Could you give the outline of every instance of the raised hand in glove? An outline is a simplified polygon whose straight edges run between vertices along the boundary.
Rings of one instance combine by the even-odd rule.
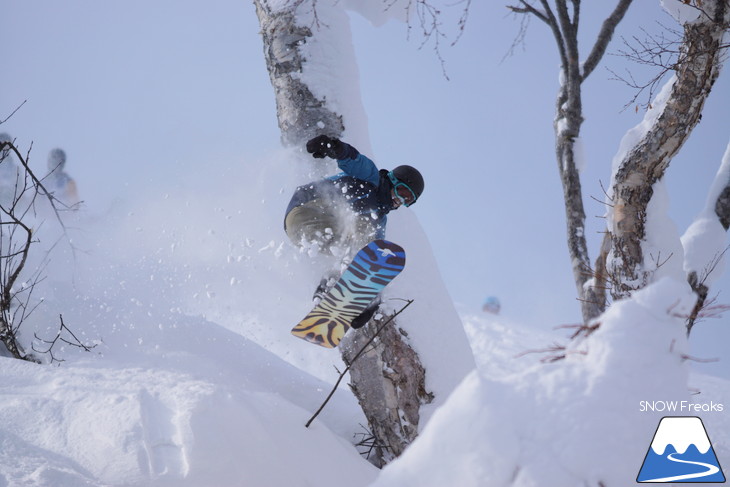
[[[358,151],[353,147],[348,144],[343,142],[336,138],[324,135],[320,135],[309,140],[306,145],[307,152],[311,153],[314,158],[320,158],[329,157],[335,159],[348,159],[357,157]]]

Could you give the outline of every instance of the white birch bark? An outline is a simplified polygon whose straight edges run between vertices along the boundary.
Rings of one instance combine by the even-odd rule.
[[[612,213],[609,222],[612,244],[607,266],[607,270],[612,284],[611,292],[613,299],[622,299],[651,282],[656,268],[641,248],[647,239],[647,208],[653,196],[655,183],[661,180],[671,160],[685,142],[700,119],[705,101],[719,73],[722,62],[722,40],[728,25],[728,5],[726,0],[711,0],[703,2],[704,14],[699,16],[697,20],[684,25],[684,34],[674,82],[666,101],[660,108],[660,113],[653,118],[652,125],[616,166],[612,179]]]

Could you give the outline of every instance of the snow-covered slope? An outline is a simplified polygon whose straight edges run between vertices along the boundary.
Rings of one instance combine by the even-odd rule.
[[[53,350],[56,357],[66,361],[57,366],[37,365],[2,358],[0,414],[5,418],[1,425],[0,483],[6,485],[68,486],[83,485],[340,485],[336,475],[321,466],[324,451],[332,463],[353,473],[354,485],[365,485],[376,476],[376,470],[359,456],[353,444],[365,421],[351,393],[343,387],[309,430],[304,426],[332,386],[296,367],[244,336],[267,340],[256,319],[267,320],[282,307],[297,317],[299,294],[291,293],[288,300],[272,291],[287,280],[285,265],[273,266],[279,255],[265,243],[226,238],[239,232],[219,201],[192,198],[184,201],[188,188],[154,198],[140,194],[137,201],[123,202],[103,216],[78,215],[71,224],[76,255],[56,253],[47,272],[49,278],[35,288],[43,303],[22,330],[49,339],[55,337],[61,313],[65,324],[83,343],[96,346],[89,352],[62,343]],[[280,349],[300,345],[288,332],[285,320],[264,322],[281,341]],[[212,311],[231,328],[239,327],[236,333],[202,316],[204,311]],[[308,289],[302,289],[301,307],[306,306]],[[312,346],[305,352],[327,352]],[[325,358],[311,369],[324,368]],[[50,230],[41,230],[38,235],[49,236]]]
[[[728,383],[724,381],[709,383],[701,377],[691,379],[692,386],[701,383],[702,395],[691,396],[687,387],[688,369],[683,356],[687,347],[681,314],[694,302],[686,284],[665,279],[639,292],[630,300],[617,303],[600,318],[602,327],[588,338],[567,348],[567,358],[554,363],[527,365],[495,374],[490,340],[479,340],[480,331],[471,325],[479,366],[437,412],[423,433],[403,456],[385,468],[373,487],[392,487],[458,485],[464,487],[599,485],[627,485],[633,483],[661,416],[669,413],[642,411],[641,401],[683,401],[687,403],[722,403],[727,397]],[[726,415],[718,412],[703,415],[706,425],[714,434],[714,445],[721,462],[730,452]],[[509,349],[515,343],[530,345],[530,330],[512,330],[502,342]],[[486,324],[483,333],[485,338],[493,328]]]
[[[592,336],[569,347],[567,359],[551,364],[540,364],[538,355],[522,352],[541,349],[555,341],[553,334],[528,328],[502,317],[464,316],[468,339],[453,333],[460,322],[439,280],[427,245],[404,211],[392,236],[409,250],[408,270],[393,283],[389,298],[415,298],[401,321],[427,365],[428,387],[440,392],[421,436],[405,454],[380,474],[354,449],[366,423],[351,393],[343,387],[309,430],[303,426],[325,397],[342,366],[338,354],[292,338],[288,330],[307,310],[313,286],[328,260],[297,251],[286,242],[277,220],[292,187],[308,174],[271,178],[297,159],[286,151],[260,165],[221,166],[220,174],[208,176],[216,192],[199,187],[200,174],[152,194],[138,193],[134,201],[121,201],[102,215],[82,212],[70,226],[77,255],[59,246],[35,294],[44,301],[22,330],[50,340],[56,333],[61,313],[65,324],[85,343],[97,346],[88,352],[66,345],[55,350],[61,366],[35,365],[2,358],[1,376],[0,477],[7,485],[67,486],[88,485],[292,486],[349,484],[386,486],[431,485],[570,485],[581,479],[619,486],[635,476],[662,413],[641,411],[641,400],[730,404],[726,380],[689,374],[681,314],[692,300],[684,283],[665,279],[612,308],[601,319],[603,326]],[[701,414],[721,463],[730,453],[728,414]],[[37,231],[42,243],[54,242],[51,225]],[[249,192],[236,190],[242,180],[251,184]],[[478,368],[461,381],[475,360]]]
[[[186,340],[174,340],[162,332],[158,347],[154,336],[142,331],[152,345],[142,345],[127,364],[100,357],[59,367],[41,366],[1,358],[0,379],[2,426],[0,433],[0,478],[4,485],[22,485],[66,487],[81,485],[253,485],[270,486],[293,485],[336,485],[327,469],[311,468],[321,462],[321,452],[327,452],[333,462],[354,473],[354,485],[364,485],[377,474],[375,469],[361,459],[347,440],[359,419],[356,404],[343,393],[310,429],[303,427],[328,386],[288,365],[252,343],[203,320],[172,319],[167,334],[180,334]],[[139,327],[156,328],[155,322],[141,321]]]
[[[0,484],[49,486],[102,485],[281,486],[340,485],[345,474],[352,485],[368,485],[378,473],[354,448],[367,424],[351,392],[343,385],[309,430],[304,425],[325,398],[343,366],[337,351],[322,349],[290,336],[289,330],[311,308],[311,294],[322,272],[332,263],[328,259],[303,253],[289,244],[281,226],[282,212],[294,185],[310,176],[290,170],[298,155],[284,151],[264,163],[228,165],[205,175],[209,187],[200,187],[200,172],[152,193],[138,192],[134,200],[120,201],[102,215],[87,210],[67,221],[75,252],[64,241],[55,248],[44,280],[33,290],[42,303],[21,330],[25,339],[53,339],[62,321],[85,344],[94,346],[90,352],[60,343],[53,350],[61,365],[36,365],[3,358],[0,382],[1,441]],[[426,363],[428,388],[437,394],[431,410],[443,402],[474,365],[468,342],[426,246],[418,246],[419,234],[402,235],[409,252],[408,270],[388,297],[416,299],[401,321]],[[38,230],[37,261],[44,256],[42,249],[56,242],[57,230],[48,222]],[[33,340],[40,350],[47,345]],[[288,182],[285,169],[294,174]],[[438,365],[448,359],[448,369]],[[66,330],[61,336],[73,341]]]

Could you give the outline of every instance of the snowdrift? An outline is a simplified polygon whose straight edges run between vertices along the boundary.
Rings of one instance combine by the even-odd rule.
[[[633,484],[660,417],[668,413],[641,411],[641,400],[727,402],[727,386],[699,377],[689,381],[685,356],[687,347],[682,316],[693,306],[694,298],[686,284],[666,278],[635,294],[632,299],[614,304],[600,319],[602,326],[589,337],[570,346],[564,359],[551,364],[539,364],[497,376],[489,350],[480,350],[480,340],[473,340],[480,367],[467,377],[445,405],[439,409],[423,433],[404,455],[385,468],[373,487],[389,487],[458,485],[464,487],[512,486],[619,485]],[[729,450],[726,415],[705,415],[705,421],[715,434],[715,446],[726,456]],[[688,382],[702,391],[700,396],[690,396]],[[527,335],[522,343],[531,344]]]

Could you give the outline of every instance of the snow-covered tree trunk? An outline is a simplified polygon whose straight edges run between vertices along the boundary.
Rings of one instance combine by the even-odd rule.
[[[420,406],[431,402],[434,396],[426,390],[425,379],[425,371],[418,356],[409,344],[406,332],[394,323],[385,326],[375,340],[353,364],[353,359],[388,317],[384,316],[373,320],[365,327],[357,332],[346,335],[341,345],[343,359],[347,365],[355,365],[350,369],[351,381],[351,388],[362,404],[364,400],[373,407],[363,408],[376,440],[372,445],[375,456],[375,463],[380,466],[399,456],[417,436],[420,417]]]
[[[654,186],[663,176],[671,160],[685,142],[700,119],[705,101],[719,73],[722,62],[721,53],[721,41],[728,27],[728,4],[726,0],[705,0],[696,20],[684,23],[684,33],[674,80],[663,104],[653,108],[659,112],[647,119],[652,125],[615,167],[612,182],[612,212],[609,222],[612,241],[612,246],[607,265],[612,284],[611,294],[614,299],[624,298],[651,282],[653,274],[661,262],[650,262],[658,256],[645,255],[643,247],[647,237],[647,209],[655,190]]]
[[[364,122],[343,107],[352,107],[354,98],[358,98],[356,73],[348,18],[343,6],[335,1],[330,2],[299,0],[254,0],[260,23],[266,61],[276,98],[278,119],[284,145],[302,147],[310,137],[321,134],[342,138],[347,130],[347,140],[362,150],[367,138],[367,130]],[[381,466],[400,454],[417,435],[420,404],[429,400],[424,388],[425,372],[416,352],[397,330],[397,324],[393,321],[367,354],[351,365],[351,386],[370,424],[378,449],[378,457],[370,460]],[[366,329],[347,334],[340,347],[345,361],[349,365],[358,343],[367,336]]]
[[[276,100],[278,121],[282,134],[282,142],[287,146],[300,145],[315,136],[323,133],[330,136],[341,137],[345,128],[341,116],[328,108],[323,97],[317,97],[300,77],[306,59],[301,49],[313,36],[312,27],[298,24],[295,12],[302,2],[284,2],[285,6],[272,7],[268,0],[254,0],[260,24],[264,47],[264,54]],[[270,2],[278,5],[283,2]]]

